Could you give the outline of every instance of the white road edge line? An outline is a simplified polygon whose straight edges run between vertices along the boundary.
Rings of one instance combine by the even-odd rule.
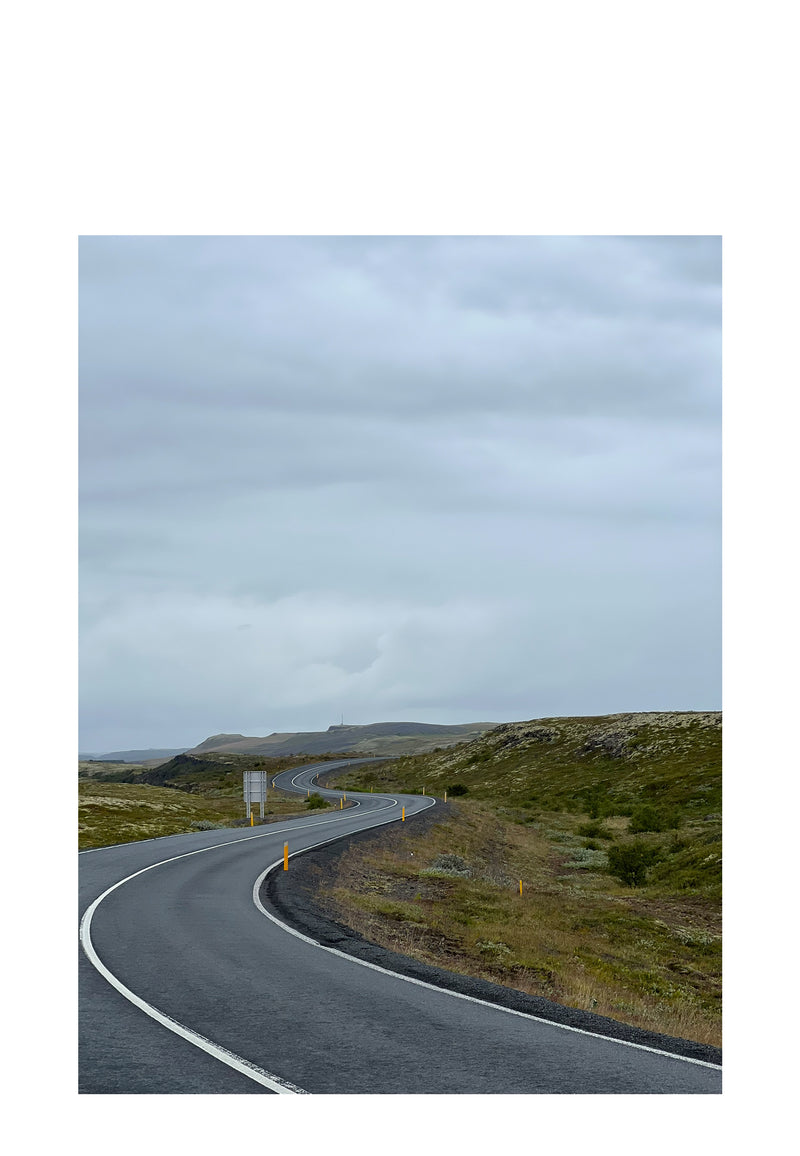
[[[267,910],[260,901],[259,891],[268,874],[284,863],[282,858],[263,870],[253,885],[253,901],[258,910],[281,929],[311,945],[353,963],[427,989],[523,1018],[621,1045],[642,1050],[676,1060],[722,1071],[721,1065],[669,1052],[649,1046],[596,1033],[488,1002],[475,997],[413,978],[358,958],[334,948],[323,945],[286,924]],[[335,841],[335,837],[291,853],[289,859]]]
[[[174,834],[154,837],[150,839],[140,840],[136,840],[126,843],[114,844],[96,848],[88,848],[78,851],[78,856],[101,851],[105,851],[127,846],[139,845],[153,841],[159,841],[167,839],[173,839],[182,837],[193,832],[178,832]],[[280,824],[271,824],[273,831],[282,829]],[[391,797],[384,795],[373,795],[372,797],[378,799]],[[360,803],[356,801],[353,807],[360,807]],[[296,779],[291,779],[293,785]],[[285,821],[291,823],[291,818]],[[289,772],[279,772],[279,774],[287,773]]]
[[[257,835],[249,835],[180,854],[147,866],[118,881],[99,895],[86,910],[80,924],[80,941],[85,954],[96,969],[118,992],[153,1019],[218,1060],[258,1083],[279,1094],[310,1094],[305,1090],[263,1069],[186,1027],[148,1003],[124,985],[104,964],[95,950],[91,935],[91,921],[101,902],[114,891],[139,875],[176,860],[278,833],[281,828],[277,825],[270,825],[270,829]],[[294,830],[300,827],[319,826],[344,820],[344,816],[303,824],[295,824],[289,829]]]

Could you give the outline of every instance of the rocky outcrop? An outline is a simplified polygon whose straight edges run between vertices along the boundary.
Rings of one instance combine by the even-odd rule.
[[[631,736],[625,732],[613,732],[611,733],[590,736],[577,753],[582,756],[597,753],[613,758],[623,758],[627,753],[627,743]]]

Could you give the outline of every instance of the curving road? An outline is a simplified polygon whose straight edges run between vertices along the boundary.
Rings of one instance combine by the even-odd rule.
[[[260,886],[270,866],[282,871],[285,841],[291,855],[341,836],[398,819],[403,805],[408,817],[436,803],[425,796],[352,795],[353,807],[259,827],[194,833],[80,853],[81,956],[80,961],[80,1092],[85,1093],[341,1094],[346,1093],[719,1093],[722,1071],[715,1065],[575,1030],[416,982],[318,945],[282,924],[260,901]],[[304,793],[321,771],[352,764],[351,760],[286,771],[275,778],[279,786]],[[336,799],[340,793],[316,788]]]

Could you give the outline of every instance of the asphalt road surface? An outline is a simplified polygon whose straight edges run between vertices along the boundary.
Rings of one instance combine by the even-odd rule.
[[[358,961],[291,930],[263,906],[258,894],[265,872],[273,865],[282,872],[285,842],[291,855],[349,833],[399,819],[403,805],[407,818],[436,803],[426,796],[350,795],[351,807],[263,826],[193,833],[80,853],[81,956],[80,961],[80,1092],[90,1094],[295,1094],[720,1093],[721,1067],[554,1024],[426,985]],[[275,777],[277,785],[305,793],[317,774],[350,761],[286,771]]]

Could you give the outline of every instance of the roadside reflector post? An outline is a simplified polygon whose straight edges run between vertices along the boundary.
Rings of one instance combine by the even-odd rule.
[[[423,784],[422,794],[425,795],[425,787]]]
[[[344,799],[340,798],[340,809],[343,809],[343,800]]]
[[[288,841],[284,846],[284,870],[288,872]]]
[[[520,897],[522,894],[522,889],[523,891],[522,884],[522,880],[520,880],[519,883],[519,891]]]
[[[402,813],[401,818],[403,822],[405,819],[405,808],[406,807],[402,806]]]
[[[447,792],[445,789],[444,796],[444,801],[446,804],[447,800]]]
[[[254,821],[253,812],[251,808],[250,813],[250,822],[251,828],[254,824]]]

